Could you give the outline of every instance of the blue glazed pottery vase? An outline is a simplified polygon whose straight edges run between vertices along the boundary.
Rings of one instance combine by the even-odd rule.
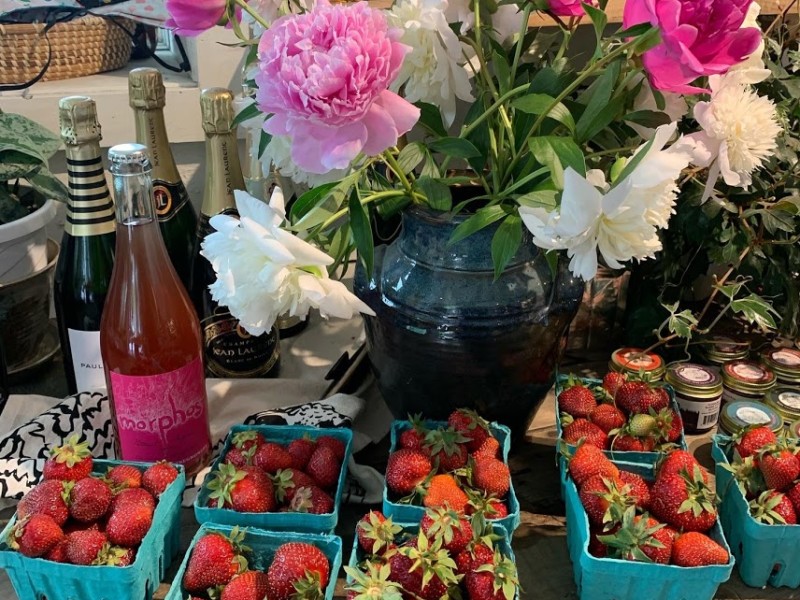
[[[368,279],[362,267],[356,275],[355,293],[375,311],[377,317],[366,317],[367,351],[382,394],[396,418],[418,413],[433,419],[445,419],[454,408],[471,407],[488,419],[507,425],[516,436],[523,434],[553,383],[566,331],[579,306],[585,283],[568,272],[566,257],[560,259],[555,275],[526,230],[520,248],[500,277],[495,281],[490,243],[498,225],[490,226],[455,244],[447,245],[452,233],[467,215],[454,216],[413,206],[404,213],[401,235],[390,245],[377,248],[373,276]]]

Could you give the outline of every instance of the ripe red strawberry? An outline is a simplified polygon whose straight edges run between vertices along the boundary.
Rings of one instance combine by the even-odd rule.
[[[66,536],[67,535],[75,531],[92,530],[99,531],[103,531],[106,524],[102,522],[86,523],[81,523],[74,520],[68,520],[66,524],[62,528]]]
[[[590,524],[589,532],[588,549],[590,555],[596,558],[606,558],[608,555],[608,548],[604,542],[600,541],[599,536],[604,535],[611,535],[611,532],[603,532],[603,527]],[[619,528],[616,525],[614,529]]]
[[[231,440],[231,446],[243,450],[249,450],[252,448],[257,448],[264,444],[265,440],[262,434],[255,430],[246,430],[244,431],[240,431],[234,434]]]
[[[241,555],[240,544],[244,537],[244,532],[236,531],[230,538],[218,533],[208,533],[198,540],[193,549],[182,580],[183,588],[189,593],[204,593],[209,588],[228,584],[235,575],[247,569],[247,560]]]
[[[295,597],[304,598],[321,598],[330,578],[330,564],[324,553],[316,546],[306,543],[291,542],[280,546],[276,551],[272,563],[267,572],[270,600],[290,600]]]
[[[253,464],[268,474],[273,474],[282,469],[291,468],[294,464],[294,459],[288,451],[279,444],[271,442],[266,442],[258,447],[253,458]]]
[[[622,373],[612,371],[609,372],[603,377],[602,386],[608,393],[614,399],[619,389],[626,381],[627,377]]]
[[[588,443],[603,449],[607,448],[608,438],[606,433],[599,427],[586,419],[578,418],[566,426],[563,430],[563,437],[566,442],[572,444],[576,444],[583,439]]]
[[[473,538],[473,533],[471,523],[463,514],[444,507],[427,510],[420,523],[421,531],[433,546],[437,540],[441,540],[441,546],[453,556],[464,550]]]
[[[59,542],[48,551],[43,557],[46,560],[61,563],[66,563],[69,561],[66,553],[67,539],[66,535],[64,535]]]
[[[570,415],[576,418],[586,418],[597,406],[597,402],[591,390],[580,383],[573,383],[561,391],[558,397],[558,403],[559,411]]]
[[[426,455],[421,452],[413,450],[402,449],[392,453],[389,457],[386,472],[386,483],[389,489],[396,494],[405,495],[412,493],[418,485],[424,481],[433,468],[431,461]]]
[[[607,556],[624,560],[668,564],[671,558],[671,554],[676,532],[653,518],[635,515],[635,510],[629,510],[625,514],[621,525],[614,534],[600,535],[598,539],[605,544],[608,550]]]
[[[612,525],[621,521],[626,509],[634,504],[634,498],[624,491],[625,484],[619,477],[613,478],[608,478],[597,475],[586,481],[580,489],[579,496],[589,519],[590,523],[600,526]]]
[[[516,565],[507,557],[501,557],[497,552],[492,564],[483,567],[479,570],[474,570],[466,575],[466,585],[470,599],[491,600],[512,600],[516,596],[519,585],[518,575]]]
[[[611,462],[602,451],[595,446],[588,444],[582,444],[576,448],[575,452],[569,460],[568,469],[573,480],[578,487],[582,485],[590,478],[595,475],[601,475],[607,477],[619,476],[619,468]]]
[[[298,488],[290,504],[290,509],[295,512],[317,514],[329,514],[333,512],[334,506],[333,499],[321,489],[315,486]]]
[[[255,467],[246,467],[239,469],[227,463],[221,463],[208,486],[209,492],[209,506],[214,506],[218,508],[229,508],[239,512],[256,513],[274,511],[276,507],[274,490],[272,482],[262,471]]]
[[[146,503],[138,504],[127,502],[116,508],[111,514],[105,528],[105,533],[111,543],[122,547],[134,547],[139,545],[151,527],[154,513]]]
[[[777,438],[774,432],[770,428],[760,425],[747,427],[733,436],[732,437],[734,448],[742,458],[756,455],[764,448],[777,442]]]
[[[121,510],[123,506],[130,505],[140,506],[141,505],[147,506],[152,513],[155,509],[156,501],[148,491],[142,488],[133,488],[123,490],[114,496],[110,509],[112,513],[118,510]]]
[[[33,487],[18,504],[17,513],[18,519],[34,514],[48,514],[60,526],[64,525],[69,515],[67,503],[73,483],[59,480],[45,480]]]
[[[436,508],[446,506],[458,512],[465,512],[468,501],[468,497],[458,484],[453,476],[445,474],[443,475],[436,475],[432,477],[424,493],[423,505],[428,508]]]
[[[246,571],[235,576],[224,588],[219,600],[262,600],[267,597],[269,589],[267,574],[257,571]]]
[[[635,501],[637,507],[643,511],[648,511],[651,499],[650,492],[650,488],[646,481],[640,476],[634,473],[626,471],[620,471],[620,478],[629,488],[629,494]]]
[[[399,441],[400,448],[418,450],[422,450],[426,435],[429,431],[420,414],[409,417],[410,428],[405,430],[400,434]]]
[[[98,559],[101,564],[112,566],[118,566],[122,567],[131,565],[135,562],[136,554],[136,549],[116,546],[111,546],[103,549]]]
[[[474,464],[472,472],[472,482],[474,486],[488,494],[502,499],[508,493],[510,486],[510,472],[508,466],[501,460],[494,458],[478,458]]]
[[[89,449],[89,442],[79,442],[80,436],[76,434],[68,438],[64,444],[51,450],[51,455],[46,461],[43,468],[43,479],[47,480],[54,479],[58,480],[75,481],[88,477],[92,470],[93,462]]]
[[[470,516],[481,512],[486,520],[493,520],[505,518],[510,513],[506,503],[496,498],[491,497],[484,494],[478,494],[473,491],[468,492],[469,503],[466,508],[466,514]]]
[[[654,411],[650,414],[656,419],[656,427],[661,439],[669,443],[677,442],[683,432],[683,422],[680,414],[671,408],[666,408],[656,412]]]
[[[116,489],[137,488],[141,487],[142,481],[142,473],[139,469],[132,465],[124,465],[117,465],[109,469],[105,476],[109,483]]]
[[[696,532],[689,532],[678,535],[673,543],[671,560],[676,566],[691,567],[719,564],[726,564],[730,561],[727,550],[719,544],[704,534]]]
[[[307,474],[294,468],[278,470],[271,479],[273,484],[275,497],[279,503],[290,503],[294,497],[298,489],[302,487],[317,487],[316,482]]]
[[[448,587],[457,583],[455,572],[449,553],[441,547],[441,540],[431,543],[425,535],[420,535],[410,541],[390,556],[390,579],[400,584],[405,592],[423,600],[438,600],[449,597]],[[434,574],[427,582],[423,574]]]
[[[464,467],[467,462],[468,453],[466,444],[470,439],[454,429],[449,428],[445,429],[430,430],[426,436],[422,452],[431,457],[431,461],[440,473],[453,471]]]
[[[339,480],[341,469],[341,463],[337,457],[336,453],[329,447],[325,445],[318,445],[312,454],[308,462],[306,469],[307,474],[311,476],[322,489],[330,489],[335,488]]]
[[[657,474],[658,478],[673,475],[680,475],[687,474],[692,476],[696,468],[699,468],[705,482],[708,483],[708,472],[697,460],[691,453],[685,450],[677,449],[672,451],[664,457],[658,467]]]
[[[616,406],[609,404],[599,404],[589,415],[589,421],[596,425],[607,434],[613,430],[623,427],[626,422],[625,416]]]
[[[786,493],[787,497],[789,498],[792,503],[796,513],[800,516],[800,481],[796,482]]]
[[[490,427],[488,422],[480,416],[474,410],[461,408],[451,413],[448,418],[448,426],[459,432],[470,440],[466,443],[468,452],[473,452],[481,446],[486,438],[491,437]]]
[[[488,437],[478,449],[471,453],[471,456],[476,460],[480,457],[500,458],[500,450],[501,450],[499,441],[493,437]]]
[[[651,510],[655,517],[681,531],[691,531],[706,532],[713,526],[717,518],[714,493],[705,482],[698,466],[691,475],[673,475],[659,476],[651,489]]]
[[[394,545],[395,537],[402,531],[401,527],[394,524],[391,518],[387,518],[380,511],[371,511],[359,520],[356,529],[359,544],[364,551],[372,555],[376,554],[381,555]]]
[[[652,451],[655,445],[655,440],[651,437],[647,437],[643,438],[635,437],[625,433],[621,433],[613,438],[611,442],[611,451],[630,451],[639,452]]]
[[[173,465],[165,461],[159,461],[146,469],[142,476],[142,487],[152,494],[157,499],[174,480],[178,477],[179,473],[178,469]]]
[[[249,466],[254,464],[254,457],[256,452],[262,447],[253,445],[247,450],[231,446],[224,456],[224,460],[238,468]]]
[[[75,520],[86,523],[95,521],[105,516],[111,506],[113,495],[110,486],[99,478],[87,477],[76,482],[71,491],[69,510],[70,514]]]
[[[774,444],[761,450],[759,461],[759,467],[763,475],[767,487],[781,492],[787,491],[800,476],[800,461],[797,456],[784,446]]]
[[[757,500],[749,502],[750,512],[754,519],[765,524],[775,524],[796,525],[798,521],[798,517],[790,498],[783,493],[772,490],[767,490],[761,494]]]
[[[345,443],[337,438],[330,436],[321,436],[316,439],[317,446],[329,447],[334,453],[340,463],[344,461],[346,449]]]
[[[7,540],[10,547],[29,557],[38,557],[46,555],[65,537],[61,528],[51,516],[44,514],[34,514],[16,523]]]
[[[309,460],[316,447],[316,443],[312,440],[306,437],[297,439],[291,441],[286,448],[287,452],[291,455],[294,461],[293,468],[301,470],[305,470]]]
[[[651,409],[657,412],[669,406],[670,401],[669,396],[663,388],[654,388],[651,384],[641,381],[627,381],[619,388],[615,397],[615,401],[618,407],[627,412],[633,414],[647,414]]]
[[[106,535],[102,532],[91,529],[71,532],[67,537],[66,554],[70,563],[77,565],[90,565],[95,563],[99,558],[101,553],[108,542]]]
[[[484,565],[492,564],[494,557],[494,552],[493,548],[482,541],[477,543],[471,548],[466,548],[456,555],[455,560],[457,567],[457,573],[460,575],[465,575],[471,571],[475,570]]]

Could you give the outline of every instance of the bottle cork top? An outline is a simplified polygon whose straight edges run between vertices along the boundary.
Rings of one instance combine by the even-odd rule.
[[[153,68],[137,68],[130,71],[128,80],[129,86],[129,103],[132,108],[146,109],[150,110],[165,107],[165,89],[161,72],[157,69]]]
[[[91,98],[84,96],[72,96],[59,99],[59,115],[60,133],[65,144],[74,146],[91,141],[99,141],[101,137],[101,128],[97,118],[96,104]]]
[[[232,92],[228,89],[216,87],[204,89],[201,93],[200,99],[202,119],[202,126],[205,132],[209,134],[223,134],[231,132],[234,117],[233,96]]]

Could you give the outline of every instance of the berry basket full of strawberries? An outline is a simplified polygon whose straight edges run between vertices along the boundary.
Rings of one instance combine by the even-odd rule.
[[[458,409],[451,414],[447,422],[429,421],[413,418],[408,421],[396,421],[392,424],[390,449],[383,500],[383,513],[397,521],[411,523],[420,522],[427,508],[436,508],[447,505],[458,512],[470,515],[480,512],[488,519],[504,528],[510,539],[520,522],[519,504],[511,481],[508,459],[510,444],[510,431],[502,425],[487,422],[471,409]]]
[[[768,427],[755,425],[747,428],[731,437],[719,435],[713,438],[712,455],[716,464],[717,493],[720,498],[720,520],[733,549],[741,578],[748,586],[757,587],[771,586],[795,588],[800,587],[800,471],[799,441],[776,436]]]
[[[0,567],[5,568],[20,600],[70,600],[78,598],[97,600],[137,600],[152,597],[171,561],[179,550],[180,508],[185,482],[183,467],[164,462],[152,464],[92,459],[85,443],[79,443],[76,435],[60,447],[54,449],[44,465],[43,479],[20,500],[16,513],[0,535]]]
[[[710,475],[689,452],[678,449],[666,454],[657,465],[610,460],[598,447],[585,443],[578,446],[570,458],[565,476],[568,551],[573,564],[574,578],[582,600],[634,600],[640,598],[651,600],[701,600],[713,598],[719,585],[730,577],[734,562],[718,520],[714,493],[710,486]]]
[[[337,524],[352,442],[352,431],[344,428],[329,429],[301,426],[251,426],[237,425],[231,429],[219,458],[214,463],[195,500],[194,511],[198,521],[287,531],[332,532]]]

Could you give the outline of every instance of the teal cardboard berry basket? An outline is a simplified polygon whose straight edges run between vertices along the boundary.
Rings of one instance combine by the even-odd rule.
[[[165,490],[158,500],[151,527],[137,551],[134,562],[127,567],[111,566],[86,566],[57,563],[39,558],[29,558],[9,548],[6,542],[8,535],[16,521],[16,514],[0,534],[0,566],[6,570],[20,600],[143,600],[152,598],[173,558],[177,555],[180,545],[180,511],[185,482],[184,468],[177,464],[179,475]],[[94,460],[92,474],[104,475],[110,467],[122,464],[132,465],[143,471],[151,464],[132,462],[105,460]]]
[[[721,466],[731,463],[729,450],[732,440],[727,436],[717,435],[713,437],[712,456],[715,461],[715,473],[717,494],[720,499],[720,519],[726,536],[733,550],[740,576],[746,585],[758,588],[766,586],[800,588],[800,525],[762,524],[751,516],[748,503],[742,491],[733,478],[733,474]]]
[[[221,453],[213,465],[194,501],[194,510],[197,521],[202,524],[207,522],[245,527],[253,527],[270,530],[281,531],[332,533],[338,523],[339,511],[345,484],[349,459],[352,453],[352,430],[344,428],[324,429],[306,426],[256,425],[236,425],[230,430]],[[335,493],[333,512],[326,514],[295,513],[287,512],[245,513],[223,508],[212,508],[207,506],[210,492],[208,488],[212,475],[224,458],[232,443],[232,439],[235,434],[243,431],[257,431],[268,441],[285,445],[293,440],[302,438],[306,435],[313,439],[329,435],[345,443],[345,454]]]
[[[728,564],[697,567],[685,567],[593,557],[588,551],[589,535],[589,520],[579,497],[578,491],[572,479],[562,475],[565,491],[568,549],[573,568],[574,580],[578,589],[580,600],[638,600],[644,598],[648,600],[712,600],[719,586],[730,578],[735,561],[718,521],[708,535],[728,551],[730,558]],[[653,480],[655,476],[654,464],[614,461],[621,469],[633,472],[648,480]]]
[[[338,536],[332,535],[308,533],[274,532],[253,528],[242,528],[245,534],[243,544],[252,550],[247,556],[249,569],[267,572],[277,548],[286,543],[297,542],[308,543],[318,547],[330,561],[330,580],[325,590],[325,600],[333,600],[338,574],[342,564],[342,541]],[[199,539],[208,533],[217,532],[227,536],[231,535],[233,527],[207,523],[201,526],[192,540],[179,569],[164,600],[184,600],[190,596],[182,587],[183,578],[192,552]]]
[[[495,534],[501,537],[500,541],[495,542],[495,547],[500,551],[502,555],[508,557],[516,564],[516,559],[510,543],[510,538],[505,528],[495,523],[493,529]],[[354,540],[348,564],[350,568],[358,569],[361,562],[364,560],[365,554],[358,542],[357,530],[354,536]],[[419,530],[419,522],[413,523],[405,523],[397,522],[395,523],[403,528],[403,532],[407,532],[412,534],[417,534]],[[520,596],[520,590],[517,590],[513,600],[519,600]],[[348,575],[346,578],[346,585],[352,583],[352,578]]]

